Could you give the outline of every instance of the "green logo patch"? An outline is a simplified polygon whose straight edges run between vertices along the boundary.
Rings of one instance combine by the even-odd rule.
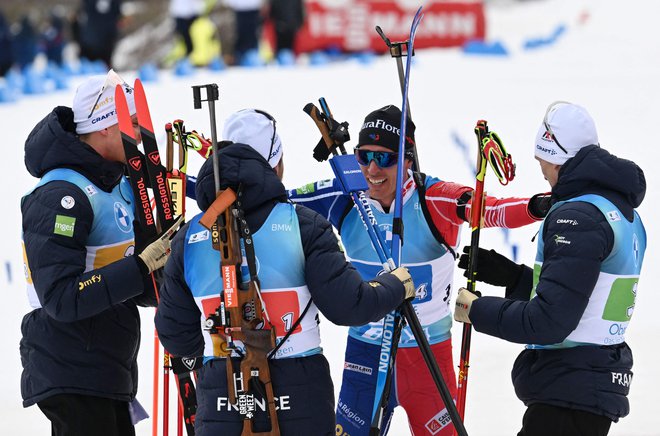
[[[54,230],[54,234],[57,234],[68,237],[73,237],[74,233],[76,218],[62,215],[56,215],[56,218]]]
[[[311,193],[315,192],[315,185],[314,183],[310,183],[308,184],[296,189],[296,193],[299,195],[302,195]]]
[[[635,304],[635,300],[637,289],[638,278],[618,278],[613,282],[610,293],[603,312],[602,318],[609,321],[616,321],[625,322],[631,319]]]

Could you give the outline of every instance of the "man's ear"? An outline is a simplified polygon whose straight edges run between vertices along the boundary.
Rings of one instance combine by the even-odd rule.
[[[280,159],[280,160],[274,169],[279,179],[281,180],[283,179],[284,169],[284,162],[283,155]]]

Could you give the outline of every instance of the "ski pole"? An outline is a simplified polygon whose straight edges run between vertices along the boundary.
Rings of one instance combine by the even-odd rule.
[[[409,102],[407,96],[407,92],[405,80],[405,76],[402,59],[403,56],[411,57],[414,56],[414,52],[411,40],[392,42],[385,34],[380,26],[376,26],[375,29],[388,48],[391,56],[396,59],[397,69],[402,96],[406,101],[406,107],[405,112],[408,118],[412,120],[411,112]],[[419,163],[416,145],[413,145],[413,171],[421,171]]]
[[[471,239],[469,256],[467,289],[471,292],[480,295],[476,289],[477,257],[479,244],[480,230],[483,225],[485,206],[485,199],[484,182],[487,168],[489,163],[501,184],[505,185],[515,177],[515,166],[512,161],[511,155],[506,152],[500,139],[494,132],[490,132],[486,120],[479,120],[475,128],[478,144],[478,151],[476,169],[476,185],[471,205],[470,214]],[[468,377],[472,325],[466,322],[463,326],[458,381],[457,408],[462,419],[465,415],[466,394]]]

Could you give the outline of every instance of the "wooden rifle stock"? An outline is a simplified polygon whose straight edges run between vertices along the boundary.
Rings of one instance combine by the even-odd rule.
[[[279,436],[280,433],[267,355],[276,346],[276,333],[274,328],[265,329],[270,324],[261,300],[258,278],[252,276],[246,284],[242,282],[241,268],[242,256],[240,243],[241,235],[252,238],[240,211],[236,206],[236,194],[232,189],[228,188],[219,193],[216,199],[201,218],[200,223],[211,230],[212,246],[219,251],[221,259],[220,274],[223,287],[220,309],[208,319],[214,319],[215,329],[211,329],[214,346],[214,355],[226,357],[229,399],[232,404],[238,403],[239,412],[245,417],[242,436],[262,435],[267,436]],[[271,427],[269,431],[257,431],[254,427],[254,414],[257,404],[254,399],[255,393],[265,396]],[[246,349],[240,364],[240,390],[235,380],[231,352],[235,350],[234,341],[241,341]]]

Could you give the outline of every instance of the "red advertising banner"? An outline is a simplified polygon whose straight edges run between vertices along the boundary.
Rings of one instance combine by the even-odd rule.
[[[391,41],[404,41],[408,39],[410,26],[416,9],[404,8],[394,1],[376,0],[353,0],[350,4],[340,8],[331,8],[316,0],[307,0],[306,5],[306,22],[297,37],[296,52],[309,52],[331,48],[349,52],[370,50],[378,53],[387,52],[387,47],[374,29],[379,25]],[[417,31],[415,42],[415,48],[462,46],[466,41],[473,39],[485,39],[485,20],[483,6],[480,1],[427,1],[424,5],[424,17]]]

